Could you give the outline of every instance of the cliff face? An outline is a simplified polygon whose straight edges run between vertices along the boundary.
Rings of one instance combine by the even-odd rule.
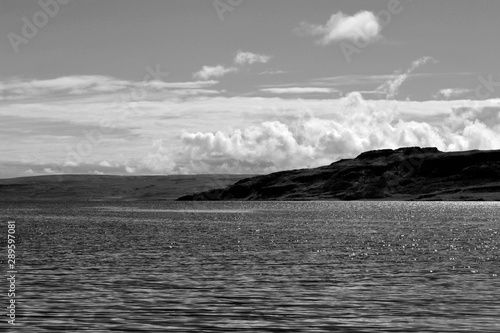
[[[286,171],[244,179],[222,189],[216,189],[181,197],[177,200],[371,200],[375,199],[390,200],[500,200],[500,150],[488,151],[442,152],[435,148],[410,147],[393,150],[389,149],[370,151],[360,154],[357,158],[341,160],[330,165],[317,168]]]

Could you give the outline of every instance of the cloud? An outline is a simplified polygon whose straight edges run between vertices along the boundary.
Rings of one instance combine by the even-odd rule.
[[[238,69],[234,67],[227,67],[220,65],[216,65],[218,66],[203,66],[201,70],[193,74],[193,77],[196,79],[207,80],[211,78],[219,78],[227,74],[232,72],[236,72]]]
[[[450,99],[455,98],[466,95],[474,91],[475,90],[470,89],[458,88],[446,88],[448,89],[443,89],[438,92],[438,93],[434,95],[434,98],[441,98]]]
[[[0,91],[7,96],[32,96],[32,97],[49,94],[61,93],[77,95],[87,92],[111,92],[123,89],[128,85],[127,81],[119,80],[104,76],[70,76],[41,80],[26,80],[14,78],[5,80],[0,83]]]
[[[199,173],[258,173],[328,164],[340,158],[352,157],[365,150],[408,145],[433,145],[443,150],[488,149],[499,146],[499,100],[471,101],[429,101],[365,100],[358,92],[341,99],[323,94],[318,99],[290,98],[286,95],[261,97],[241,96],[202,95],[187,99],[178,99],[152,93],[134,103],[117,102],[118,94],[107,93],[94,96],[71,95],[64,99],[38,99],[12,103],[0,102],[0,157],[0,177],[25,175],[24,171],[30,169],[36,174],[45,174],[44,169],[62,173],[85,173],[97,171],[107,174],[176,174]],[[179,84],[179,91],[187,92],[193,87],[208,88],[218,81],[195,81]],[[302,87],[298,82],[288,86],[269,86],[260,88],[336,88],[311,82]],[[157,91],[157,82],[146,91]],[[80,159],[73,156],[80,151]],[[324,84],[334,84],[336,80]]]
[[[16,174],[9,174],[10,177],[23,176],[49,175],[64,174],[97,174],[95,175],[111,174],[126,175],[130,173],[136,173],[140,169],[151,175],[152,171],[144,168],[141,169],[141,164],[137,161],[125,161],[121,162],[113,162],[111,167],[103,167],[98,164],[90,163],[85,163],[74,166],[65,166],[54,162],[50,163],[24,162],[7,162],[0,164],[0,167],[5,166],[12,170],[22,170],[27,167],[29,167],[29,169],[23,173],[20,172]],[[138,174],[145,174],[143,171]]]
[[[238,52],[234,60],[235,63],[239,65],[253,64],[256,63],[266,63],[270,61],[271,60],[271,56],[264,55],[248,52],[238,51]]]
[[[65,97],[72,96],[97,94],[128,93],[134,92],[138,95],[145,95],[151,93],[168,91],[175,95],[181,95],[186,93],[182,90],[198,91],[202,95],[205,89],[219,83],[213,80],[204,81],[171,82],[156,80],[130,81],[117,79],[112,77],[95,75],[96,76],[87,75],[85,76],[68,76],[50,79],[40,80],[34,80],[14,78],[6,79],[0,81],[0,95],[3,95],[3,100],[19,101],[19,100],[49,96],[61,96]]]
[[[269,93],[278,94],[299,94],[320,93],[331,93],[338,92],[338,90],[328,88],[320,87],[287,87],[285,88],[268,88],[260,89],[260,91]]]
[[[55,174],[58,173],[54,170],[50,168],[44,168],[43,171],[44,173],[49,174]]]
[[[388,81],[378,87],[376,91],[386,95],[386,98],[391,99],[395,98],[399,94],[399,90],[403,83],[407,80],[411,73],[412,73],[417,69],[430,61],[435,61],[433,58],[425,56],[414,61],[411,65],[409,69],[405,72],[396,76],[395,78]]]
[[[155,139],[152,143],[150,148],[146,156],[141,160],[139,168],[141,170],[149,170],[155,173],[163,174],[166,173],[181,173],[176,165],[175,161],[175,157],[172,149],[164,147],[164,139]]]
[[[35,175],[35,172],[31,169],[29,169],[25,171],[25,174],[28,175]]]
[[[343,86],[366,85],[379,85],[388,81],[394,79],[398,76],[394,74],[388,75],[347,75],[331,77],[319,78],[311,80],[312,83],[316,85],[337,86]]]
[[[108,161],[104,160],[105,161],[101,161],[99,164],[99,166],[106,167],[112,167],[112,166]]]
[[[316,36],[320,38],[316,41],[320,44],[325,45],[343,40],[371,42],[376,41],[380,38],[380,34],[382,27],[376,15],[368,11],[361,11],[352,16],[348,16],[341,12],[332,15],[327,23],[323,25],[316,25],[303,22],[301,23],[300,27],[295,30],[297,34]]]
[[[390,74],[368,75],[345,75],[330,77],[317,78],[309,81],[311,85],[322,86],[342,86],[346,87],[360,85],[358,86],[375,85],[377,87],[389,81],[393,81],[402,74],[397,72]],[[441,73],[411,73],[408,77],[417,77],[427,79],[427,80],[437,78],[445,78],[448,80],[455,80],[458,78],[462,79],[462,77],[467,76],[471,77],[472,79],[476,79],[476,74],[469,72],[461,72],[445,73],[439,72]],[[433,60],[431,61],[435,62],[437,61]],[[353,89],[359,89],[358,87]]]
[[[177,82],[155,81],[148,81],[140,83],[139,82],[139,86],[143,86],[160,89],[201,89],[215,85],[219,82],[214,80],[205,81],[197,81]]]
[[[446,120],[449,127],[454,131],[462,131],[468,126],[475,123],[481,123],[487,125],[493,129],[500,130],[500,107],[484,107],[480,108],[476,107],[461,107],[455,109],[453,113]]]
[[[26,139],[38,137],[49,136],[62,140],[67,140],[76,136],[76,137],[84,135],[83,133],[92,133],[100,130],[99,124],[81,124],[68,121],[64,121],[48,120],[41,115],[38,117],[6,116],[0,115],[0,121],[3,134],[14,136],[20,139]],[[112,134],[108,132],[108,137],[113,138],[118,137],[125,137],[130,140],[137,139],[137,135],[134,135],[131,129],[114,129]]]
[[[180,97],[184,97],[195,96],[204,95],[208,96],[209,95],[216,95],[221,93],[221,91],[210,89],[184,89],[182,90],[177,90],[176,89],[175,94]]]
[[[246,65],[251,65],[255,63],[267,63],[271,58],[271,56],[264,55],[248,52],[238,51],[234,59],[235,66],[226,66],[222,65],[210,66],[203,66],[202,69],[192,74],[195,79],[207,80],[211,78],[219,78],[224,76],[229,73],[233,72],[237,72],[241,69],[239,67]]]
[[[440,124],[433,124],[423,121],[411,120],[403,120],[396,105],[381,108],[375,102],[367,101],[358,93],[352,93],[340,100],[342,110],[334,119],[327,119],[311,116],[267,121],[241,129],[211,132],[185,132],[181,137],[182,144],[174,160],[178,169],[184,172],[199,173],[266,173],[280,170],[311,167],[325,165],[344,157],[352,157],[366,150],[407,146],[435,146],[442,150],[493,149],[500,146],[500,127],[499,108],[470,107],[465,109],[452,109]]]
[[[126,166],[125,169],[127,173],[132,174],[136,173],[137,170],[135,168],[128,166]]]
[[[289,73],[288,71],[278,70],[268,70],[270,71],[265,71],[257,73],[257,75],[272,75],[285,74]]]

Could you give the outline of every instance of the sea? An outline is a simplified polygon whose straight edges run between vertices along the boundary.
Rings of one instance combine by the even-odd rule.
[[[1,325],[11,332],[384,332],[500,332],[500,202],[159,202],[41,202],[1,204],[2,246],[5,250],[8,221],[16,221],[16,326],[7,325],[5,315]],[[7,252],[3,250],[2,267],[6,267]],[[4,297],[8,286],[4,276],[2,288]]]

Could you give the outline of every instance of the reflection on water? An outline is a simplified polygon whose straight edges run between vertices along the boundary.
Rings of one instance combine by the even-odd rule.
[[[103,210],[113,211],[128,212],[146,212],[159,213],[163,212],[168,213],[213,213],[211,214],[220,213],[250,213],[254,210],[234,209],[190,209],[185,207],[176,209],[153,209],[149,208],[127,207],[116,207],[118,206],[110,207],[105,207],[90,207],[93,209],[97,208]]]
[[[388,332],[500,332],[500,249],[500,205],[496,203],[383,203],[368,202],[248,203],[129,203],[113,207],[94,204],[34,204],[24,207],[35,210],[19,210],[19,205],[1,211],[2,220],[15,219],[20,239],[18,247],[18,326],[16,332]]]

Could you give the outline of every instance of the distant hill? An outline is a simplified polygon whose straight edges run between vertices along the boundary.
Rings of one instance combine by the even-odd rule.
[[[184,196],[177,199],[182,201],[201,200],[500,200],[500,150],[486,151],[442,152],[435,148],[410,147],[393,150],[389,149],[370,151],[361,154],[354,159],[345,159],[320,168],[285,171],[244,179],[224,188],[211,190]]]
[[[249,177],[249,175],[193,175],[159,176],[113,176],[91,175],[65,175],[55,176],[45,176],[5,179],[0,179],[0,201],[47,200],[92,200],[105,201],[128,200],[173,200],[185,194],[227,186],[243,178]]]

